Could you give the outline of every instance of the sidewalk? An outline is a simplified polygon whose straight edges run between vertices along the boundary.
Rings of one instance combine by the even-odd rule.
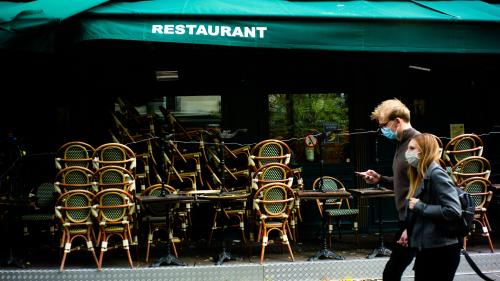
[[[224,262],[221,266],[217,266],[213,257],[217,253],[217,249],[208,249],[204,240],[194,241],[188,245],[178,245],[179,258],[188,266],[162,266],[158,268],[148,267],[166,251],[165,247],[152,248],[150,263],[144,262],[144,252],[141,248],[140,259],[134,258],[134,270],[128,266],[126,255],[120,249],[109,251],[104,258],[102,271],[98,271],[90,255],[85,252],[75,252],[68,255],[64,273],[59,272],[59,255],[44,248],[32,252],[28,267],[24,269],[9,267],[0,267],[0,280],[117,280],[121,281],[134,280],[174,280],[185,281],[235,280],[239,281],[254,280],[262,281],[295,280],[313,280],[322,281],[345,280],[379,280],[388,257],[365,258],[378,244],[377,238],[372,235],[361,235],[359,248],[354,244],[351,236],[343,236],[342,241],[334,240],[333,250],[345,260],[328,260],[308,261],[318,250],[322,249],[320,241],[304,241],[293,246],[295,262],[290,261],[288,251],[277,243],[270,243],[266,251],[264,265],[259,264],[260,245],[254,244],[246,248],[238,244],[231,245],[227,248],[233,254],[238,255],[237,259]],[[484,239],[476,238],[468,250],[481,269],[494,279],[500,279],[500,254],[491,254]],[[479,280],[462,257],[455,280]],[[413,273],[410,266],[404,274],[404,280],[412,280]],[[499,249],[500,243],[496,242],[495,248]]]

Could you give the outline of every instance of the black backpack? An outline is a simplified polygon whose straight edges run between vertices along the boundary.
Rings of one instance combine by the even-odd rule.
[[[474,214],[475,210],[475,204],[473,199],[471,195],[460,188],[455,186],[455,190],[457,191],[461,209],[461,217],[457,220],[451,221],[447,221],[439,224],[441,231],[450,237],[457,237],[461,241],[467,236],[471,233],[473,225]],[[431,187],[430,178],[428,179],[424,179],[424,190],[428,190],[428,192],[432,192]],[[438,169],[440,167],[436,167],[429,173],[432,173],[434,169]]]
[[[461,217],[455,225],[455,230],[453,230],[456,234],[459,239],[462,239],[470,234],[472,230],[475,208],[475,204],[470,194],[466,192],[462,189],[457,187],[456,190],[457,190],[461,207],[461,213],[462,211]]]

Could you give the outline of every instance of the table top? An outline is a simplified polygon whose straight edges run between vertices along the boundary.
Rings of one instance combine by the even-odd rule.
[[[0,200],[0,206],[15,207],[33,207],[35,206],[35,202],[34,201],[29,199],[30,198],[17,198],[1,197]]]
[[[230,191],[232,192],[225,192],[217,194],[209,194],[199,195],[198,198],[203,199],[205,199],[215,201],[237,200],[242,200],[247,198],[250,194],[250,193],[234,191]]]
[[[349,189],[349,193],[350,192],[354,195],[360,197],[389,197],[394,196],[394,194],[393,190],[385,188],[378,188],[374,187],[372,188],[361,188]]]
[[[163,197],[159,196],[138,196],[136,199],[142,203],[159,203],[178,202],[182,201],[184,202],[188,202],[195,201],[195,197],[194,196],[179,194],[167,194]]]
[[[351,195],[349,192],[345,191],[330,191],[322,192],[318,190],[301,190],[303,191],[298,191],[297,194],[301,199],[305,198],[318,199],[324,198],[341,197],[350,197]]]

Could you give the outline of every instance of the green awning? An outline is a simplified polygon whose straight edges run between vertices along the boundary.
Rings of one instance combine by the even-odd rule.
[[[14,48],[18,47],[36,50],[45,50],[52,47],[53,41],[55,38],[55,30],[61,23],[64,20],[108,1],[110,0],[73,0],[69,1],[53,0],[37,0],[29,2],[18,2],[0,1],[0,48]]]
[[[82,40],[110,39],[178,43],[271,48],[330,50],[347,51],[439,52],[456,53],[500,53],[500,7],[476,0],[464,1],[368,1],[364,0],[342,1],[302,1],[268,0],[237,1],[233,0],[152,0],[133,2],[112,2],[87,11],[80,19],[82,33],[77,35]]]

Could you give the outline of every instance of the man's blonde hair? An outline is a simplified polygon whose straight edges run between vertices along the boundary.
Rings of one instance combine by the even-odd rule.
[[[377,106],[371,114],[371,120],[385,120],[389,121],[396,118],[400,118],[407,122],[410,122],[410,111],[399,99],[395,98],[393,99],[385,100]]]

